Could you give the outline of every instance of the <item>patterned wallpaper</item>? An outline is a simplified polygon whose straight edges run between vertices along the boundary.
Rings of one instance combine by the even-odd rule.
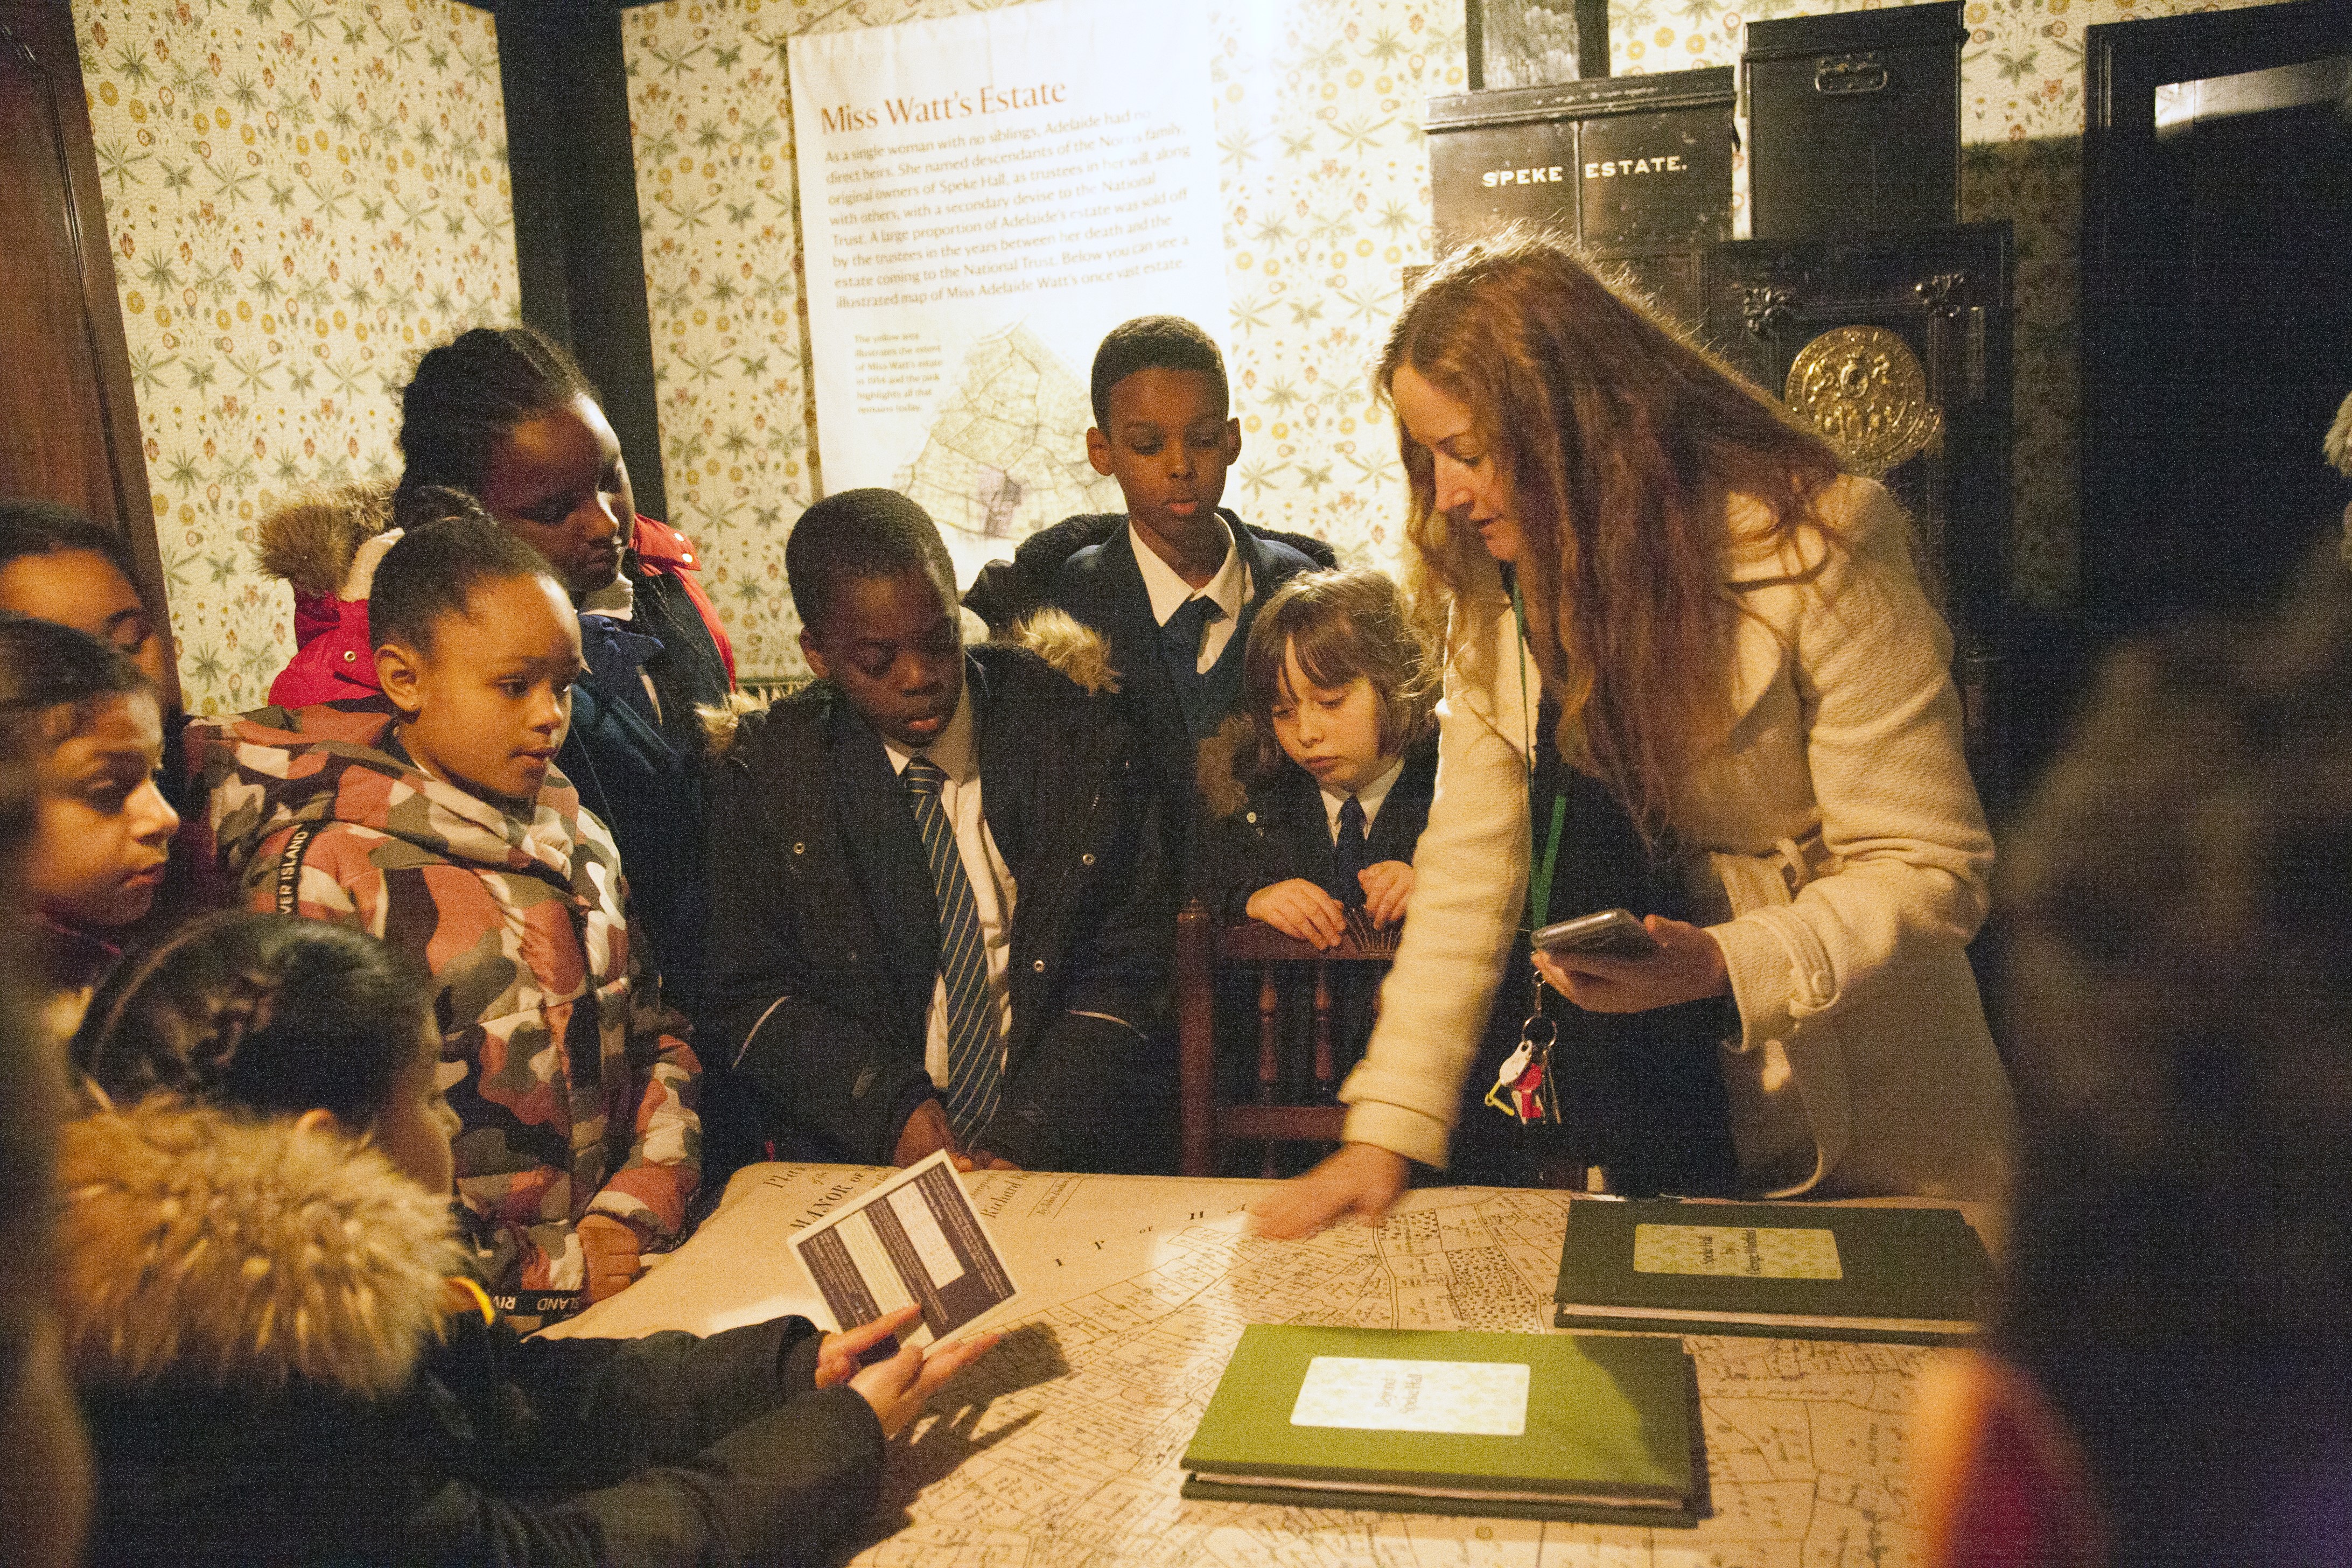
[[[1354,560],[1385,563],[1393,550],[1401,480],[1391,440],[1369,395],[1364,365],[1398,304],[1400,267],[1428,259],[1429,189],[1420,113],[1428,96],[1464,89],[1461,7],[1452,0],[1219,0],[1212,5],[1235,402],[1246,438],[1226,497],[1246,518],[1325,535]],[[983,6],[987,0],[713,0],[698,5],[672,2],[624,14],[667,475],[677,521],[704,540],[750,670],[797,673],[796,628],[782,585],[782,543],[818,479],[810,437],[784,41],[793,30],[887,24]],[[2095,23],[2214,7],[2204,0],[1970,0],[1963,62],[1963,216],[2014,222],[2018,260],[2014,584],[2027,599],[2061,604],[2075,593],[2076,272],[2084,27]],[[1736,63],[1746,20],[1864,7],[1859,0],[1612,0],[1612,68],[1618,74]]]
[[[397,392],[420,350],[469,325],[514,316],[517,277],[494,24],[488,13],[440,0],[183,0],[176,5],[74,0],[73,8],[184,689],[194,710],[251,708],[292,651],[289,593],[259,574],[252,555],[255,521],[302,488],[397,472]]]
[[[1464,89],[1464,37],[1459,0],[1214,0],[1210,8],[1228,280],[1230,369],[1245,444],[1225,497],[1248,520],[1325,535],[1359,561],[1388,559],[1402,483],[1392,440],[1372,412],[1364,365],[1398,304],[1401,267],[1427,260],[1430,192],[1419,112],[1428,96]],[[711,0],[633,8],[623,15],[671,520],[700,541],[747,674],[799,674],[797,629],[782,579],[783,541],[814,490],[784,39],[795,30],[881,25],[986,7],[978,0]]]
[[[249,706],[292,648],[287,594],[254,569],[253,521],[298,489],[395,469],[396,391],[419,349],[476,321],[513,317],[516,277],[494,26],[488,14],[445,0],[73,0],[184,682],[197,708]],[[1401,486],[1391,440],[1372,410],[1363,366],[1398,302],[1400,267],[1427,259],[1429,200],[1420,107],[1465,80],[1459,0],[1212,0],[1233,369],[1246,443],[1227,498],[1250,519],[1324,534],[1357,561],[1388,560]],[[876,25],[983,6],[989,0],[677,0],[624,11],[666,474],[675,521],[704,542],[716,595],[752,676],[797,673],[796,633],[781,568],[784,535],[814,492],[784,39],[795,29]],[[2084,26],[2205,7],[2204,0],[1971,0],[1963,71],[1964,210],[1970,218],[2010,217],[2018,227],[2017,583],[2030,597],[2061,602],[2074,592],[2075,270]],[[1745,19],[1854,6],[1840,0],[1612,0],[1612,66],[1620,73],[1735,62]]]

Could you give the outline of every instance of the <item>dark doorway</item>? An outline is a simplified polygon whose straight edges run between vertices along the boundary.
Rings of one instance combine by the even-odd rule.
[[[2339,528],[2347,486],[2319,457],[2320,441],[2352,379],[2352,0],[2304,0],[2292,4],[2093,27],[2087,30],[2083,321],[2084,597],[2112,627],[2127,630],[2186,612],[2239,606],[2269,595],[2318,536]]]

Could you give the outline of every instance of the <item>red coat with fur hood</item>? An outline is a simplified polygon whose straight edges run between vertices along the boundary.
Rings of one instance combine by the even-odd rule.
[[[291,503],[267,517],[260,525],[258,556],[264,571],[294,587],[297,653],[270,686],[269,704],[289,709],[375,694],[377,688],[366,604],[375,564],[398,534],[390,526],[392,487],[386,483],[352,485]],[[630,545],[640,575],[674,577],[701,617],[732,681],[735,667],[731,645],[710,602],[698,584],[699,556],[690,539],[663,522],[638,515]]]

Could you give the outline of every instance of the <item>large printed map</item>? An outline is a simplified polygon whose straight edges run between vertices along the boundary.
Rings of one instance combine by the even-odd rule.
[[[1549,1193],[1465,1188],[1415,1192],[1380,1226],[1341,1226],[1304,1242],[1277,1243],[1248,1235],[1241,1211],[1260,1183],[1020,1173],[966,1179],[1021,1290],[991,1324],[1011,1330],[998,1349],[958,1380],[892,1453],[883,1504],[853,1560],[880,1568],[1089,1568],[1116,1563],[1267,1568],[1894,1568],[1913,1559],[1906,1510],[1906,1419],[1921,1350],[1730,1337],[1688,1339],[1698,1368],[1713,1514],[1695,1531],[1443,1518],[1186,1501],[1179,1498],[1180,1458],[1245,1323],[1295,1321],[1376,1327],[1542,1331],[1568,1200]],[[844,1166],[769,1165],[744,1172],[703,1231],[644,1280],[558,1331],[627,1335],[668,1326],[708,1331],[785,1311],[824,1312],[782,1238],[885,1173]]]
[[[1024,535],[1075,514],[1122,510],[1116,481],[1094,472],[1087,458],[1086,431],[1094,423],[1086,387],[1025,324],[1016,323],[977,342],[964,361],[957,390],[944,401],[918,455],[892,487],[919,502],[949,531],[950,542],[975,549],[984,541],[1004,556]]]

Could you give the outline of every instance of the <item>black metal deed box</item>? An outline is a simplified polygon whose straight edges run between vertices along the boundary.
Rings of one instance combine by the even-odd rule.
[[[1752,234],[1759,239],[1786,239],[1949,226],[1958,220],[1959,50],[1968,37],[1958,0],[1943,3],[1750,22],[1742,59],[1749,120]]]
[[[1537,222],[1580,243],[1591,256],[1610,261],[1669,309],[1695,323],[1700,312],[1699,251],[1729,237],[1736,85],[1728,67],[1432,98],[1427,113],[1438,252],[1517,221]]]

